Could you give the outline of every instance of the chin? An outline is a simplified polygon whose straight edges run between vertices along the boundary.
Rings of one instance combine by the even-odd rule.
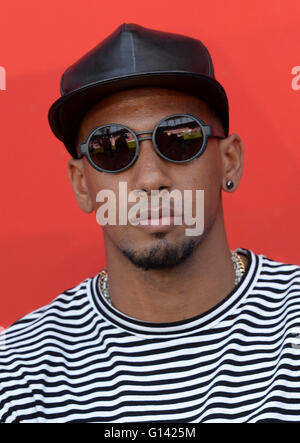
[[[155,238],[163,241],[156,242],[155,244],[144,248],[134,248],[130,247],[121,249],[122,254],[135,266],[144,270],[157,269],[171,269],[179,265],[189,258],[193,254],[196,244],[196,240],[189,237],[185,238],[180,244],[171,242],[165,239],[165,233],[156,233],[154,237]]]

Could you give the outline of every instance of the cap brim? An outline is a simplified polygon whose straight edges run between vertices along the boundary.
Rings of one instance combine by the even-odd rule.
[[[223,123],[226,135],[228,134],[229,118],[228,101],[226,93],[223,87],[217,80],[203,75],[184,72],[176,72],[172,73],[168,72],[154,72],[115,78],[108,80],[90,84],[59,98],[50,108],[48,114],[48,118],[51,129],[57,138],[62,141],[71,155],[76,158],[75,137],[79,128],[80,123],[86,112],[102,98],[107,95],[126,89],[138,87],[162,87],[181,90],[191,93],[207,102],[217,113],[221,119]]]

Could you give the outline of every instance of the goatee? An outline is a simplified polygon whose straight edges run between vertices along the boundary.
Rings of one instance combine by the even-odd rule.
[[[180,245],[176,244],[172,244],[166,240],[163,240],[154,246],[146,249],[141,252],[129,248],[121,249],[124,256],[129,259],[132,264],[144,270],[155,269],[170,269],[184,262],[193,252],[197,242],[194,238],[186,238]],[[158,239],[164,238],[164,233],[159,233],[154,236]]]

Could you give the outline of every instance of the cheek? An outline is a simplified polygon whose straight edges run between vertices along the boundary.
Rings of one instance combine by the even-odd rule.
[[[85,164],[85,177],[88,190],[90,196],[93,202],[96,211],[102,203],[96,201],[97,196],[100,191],[104,191],[109,190],[116,192],[117,188],[115,184],[112,175],[114,174],[109,174],[100,172],[91,167],[89,164]]]
[[[210,196],[215,196],[220,193],[222,185],[222,165],[220,152],[217,143],[211,143],[206,150],[203,156],[203,161],[201,165],[201,173],[203,177],[205,188],[205,192]]]
[[[119,224],[119,214],[120,210],[119,205],[119,199],[122,205],[124,205],[124,197],[127,200],[124,194],[124,188],[121,189],[122,194],[119,198],[120,191],[120,182],[125,181],[123,177],[121,178],[116,174],[103,173],[89,170],[88,174],[86,176],[87,184],[90,196],[92,200],[98,223],[101,225],[101,220],[108,220],[110,221],[102,226],[104,232],[110,233],[116,235],[118,231],[124,231],[124,226]],[[127,210],[127,205],[125,205],[125,209],[123,211]]]
[[[206,183],[204,195],[205,195],[205,210],[206,218],[210,218],[211,216],[215,216],[221,203],[222,181],[222,175],[221,162],[219,161],[209,165],[206,172]]]
[[[196,164],[189,170],[185,171],[185,178],[184,189],[204,190],[206,195],[207,194],[211,196],[218,194],[222,186],[222,174],[221,161],[218,155],[217,158],[209,159],[207,157],[201,162],[202,158],[198,159]]]
[[[204,213],[206,220],[216,213],[221,201],[222,179],[222,171],[220,157],[210,155],[199,159],[197,167],[189,171],[185,176],[190,178],[184,182],[184,189],[191,189],[193,196],[193,206],[195,211],[196,201],[196,190],[204,191]]]

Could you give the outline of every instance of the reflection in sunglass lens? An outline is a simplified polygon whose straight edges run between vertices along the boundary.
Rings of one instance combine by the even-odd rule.
[[[95,164],[103,169],[110,171],[116,171],[125,167],[132,161],[135,155],[137,146],[136,145],[136,141],[132,133],[122,126],[116,125],[111,125],[109,126],[103,127],[96,130],[89,141],[89,152],[91,159]]]
[[[185,161],[194,157],[200,150],[203,144],[203,133],[200,125],[193,117],[185,116],[176,116],[165,119],[159,126],[156,131],[155,138],[156,143],[159,150],[166,158],[176,161]]]

